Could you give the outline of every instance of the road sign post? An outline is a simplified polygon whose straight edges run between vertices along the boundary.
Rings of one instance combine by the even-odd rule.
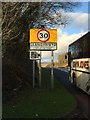
[[[54,55],[52,50],[51,53],[51,89],[55,88],[54,87],[54,76],[53,72],[54,62]]]
[[[42,28],[44,29],[30,29],[30,41],[29,39],[30,44],[30,48],[31,52],[32,50],[36,51],[34,50],[39,51],[40,51],[40,57],[41,55],[41,51],[51,51],[51,61],[52,65],[51,72],[51,86],[52,90],[54,86],[54,82],[53,67],[54,60],[53,51],[56,50],[57,50],[57,29],[48,29]],[[39,60],[39,87],[41,87],[41,56],[40,59],[33,58],[35,59],[33,60]],[[35,69],[34,71],[35,67],[35,63],[34,62],[36,61],[33,61],[33,89],[34,87],[34,81],[35,83],[34,77],[35,72],[34,74]]]
[[[35,60],[39,60],[39,82],[38,83],[40,88],[41,86],[41,51],[30,51],[30,59],[33,60],[33,89],[35,85]]]
[[[33,60],[33,89],[35,86],[35,60]]]
[[[39,61],[39,87],[41,87],[41,58]],[[40,52],[40,57],[41,55],[41,50]]]

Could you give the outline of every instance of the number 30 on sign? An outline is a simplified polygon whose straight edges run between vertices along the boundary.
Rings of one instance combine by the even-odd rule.
[[[39,39],[41,42],[45,42],[49,40],[50,36],[50,33],[46,30],[40,30],[37,34],[38,41]]]

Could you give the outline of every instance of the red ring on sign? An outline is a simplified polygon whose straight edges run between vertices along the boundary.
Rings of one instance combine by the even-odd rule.
[[[41,42],[45,42],[49,40],[50,38],[50,33],[45,29],[40,29],[42,30],[38,31],[37,36],[38,40]],[[40,40],[38,37],[39,32],[40,32],[42,31],[46,31],[48,34],[49,35],[47,40],[45,41]]]

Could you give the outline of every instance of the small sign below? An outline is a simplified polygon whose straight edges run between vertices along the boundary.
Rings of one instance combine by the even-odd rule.
[[[41,58],[41,56],[39,52],[34,51],[30,51],[30,59],[33,60],[40,60]]]

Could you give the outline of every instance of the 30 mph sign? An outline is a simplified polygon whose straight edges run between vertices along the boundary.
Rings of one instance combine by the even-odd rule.
[[[50,33],[46,30],[40,30],[37,34],[38,41],[39,39],[41,42],[45,42],[49,40],[50,36]]]
[[[57,48],[57,29],[30,29],[30,40],[29,38],[30,46],[30,50],[36,50],[37,52],[37,50],[41,51],[42,49],[42,51],[47,50],[51,50],[49,51],[54,50],[58,49]]]

